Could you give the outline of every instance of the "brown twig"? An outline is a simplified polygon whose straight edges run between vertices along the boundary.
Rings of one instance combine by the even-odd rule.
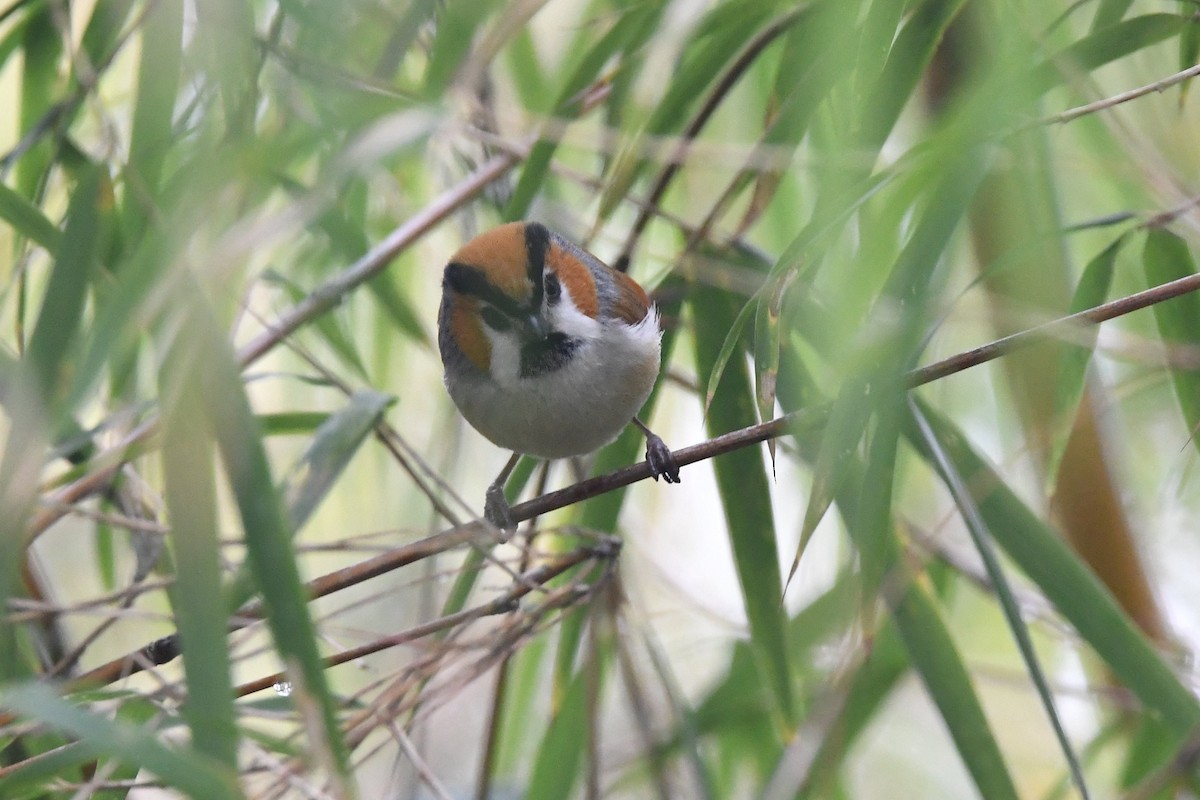
[[[483,604],[418,625],[396,634],[380,638],[361,646],[345,650],[325,658],[323,662],[326,669],[394,647],[488,616],[506,613],[516,608],[519,601],[534,590],[571,568],[593,558],[612,558],[614,553],[604,549],[590,548],[578,548],[572,552],[526,571],[502,594]],[[288,679],[287,672],[279,672],[238,686],[234,693],[240,697],[268,688]]]
[[[676,147],[646,198],[632,227],[620,254],[613,262],[614,268],[626,271],[637,243],[678,171],[686,160],[686,154],[692,143],[739,80],[762,53],[768,45],[789,28],[800,16],[800,11],[793,11],[774,21],[752,39],[716,83],[696,114],[679,137]]]
[[[284,313],[262,333],[238,352],[238,359],[243,368],[253,363],[275,347],[286,337],[338,304],[345,295],[383,270],[394,257],[520,162],[519,156],[507,152],[488,161],[474,173],[442,194],[353,264],[315,289],[312,293]],[[158,430],[158,417],[151,417],[118,444],[97,455],[92,462],[100,467],[65,487],[48,500],[49,506],[33,517],[27,529],[27,541],[31,541],[64,516],[69,506],[106,488],[121,465],[128,460],[128,453],[139,450]]]
[[[285,338],[338,304],[344,296],[382,271],[396,255],[409,247],[435,226],[520,162],[518,156],[505,152],[490,159],[465,180],[443,193],[372,248],[351,266],[328,280],[283,314],[262,333],[238,352],[238,360],[243,368],[253,363],[275,347]]]
[[[1072,121],[1080,117],[1101,111],[1152,93],[1160,93],[1172,86],[1194,77],[1200,76],[1200,63],[1161,80],[1077,107],[1039,120],[1039,124],[1060,124]]]
[[[908,386],[916,387],[987,362],[1037,342],[1061,337],[1082,326],[1098,324],[1129,313],[1200,289],[1200,274],[1193,274],[1110,302],[1018,332],[911,372],[908,377]]]
[[[1063,334],[1076,325],[1093,325],[1199,289],[1200,274],[1189,276],[1032,328],[910,372],[906,382],[911,389],[988,362],[1037,342]],[[483,521],[476,521],[438,533],[312,580],[306,586],[311,599],[325,596],[461,545],[490,543],[495,535]],[[674,452],[680,467],[706,460],[785,434],[816,428],[827,417],[828,405],[796,411],[781,417],[735,431]],[[513,520],[520,522],[632,484],[652,476],[648,463],[640,462],[608,474],[594,477],[513,506]],[[101,666],[72,681],[70,687],[106,685],[141,670],[149,664],[164,663],[179,653],[176,637],[169,636]],[[231,628],[243,627],[262,612],[256,603],[245,607],[231,623]]]

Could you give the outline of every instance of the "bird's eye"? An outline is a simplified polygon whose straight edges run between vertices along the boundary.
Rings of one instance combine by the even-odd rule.
[[[547,300],[551,303],[555,303],[560,299],[562,292],[561,284],[556,274],[551,272],[547,272],[544,279],[544,293]]]
[[[512,324],[508,317],[504,315],[501,311],[491,306],[486,305],[481,308],[480,314],[483,320],[491,329],[498,331],[506,331],[512,328]]]

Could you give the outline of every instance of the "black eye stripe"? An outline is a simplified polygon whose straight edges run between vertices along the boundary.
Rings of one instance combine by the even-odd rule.
[[[450,263],[445,270],[443,283],[445,288],[457,293],[478,298],[510,318],[520,318],[526,315],[525,310],[513,299],[490,283],[479,269],[459,263]]]
[[[488,305],[484,305],[480,310],[480,315],[484,322],[494,330],[504,332],[512,329],[513,324],[509,317],[495,307]]]

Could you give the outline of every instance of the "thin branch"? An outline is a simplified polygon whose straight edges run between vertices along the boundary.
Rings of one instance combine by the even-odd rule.
[[[1038,326],[908,373],[906,383],[911,389],[979,365],[1035,343],[1056,337],[1079,325],[1093,325],[1199,289],[1200,274],[1195,274]],[[318,598],[381,575],[436,554],[464,544],[486,544],[494,541],[494,534],[485,522],[478,520],[433,535],[322,576],[306,584],[310,598]],[[826,419],[830,407],[826,405],[801,410],[675,451],[680,467],[706,460],[789,433],[815,429]],[[516,505],[512,510],[514,520],[520,522],[652,477],[649,465],[643,461],[602,476],[594,477]],[[172,634],[78,677],[70,686],[104,686],[154,664],[165,663],[178,655],[178,638]],[[249,604],[231,621],[231,628],[242,627],[261,613],[259,604]]]
[[[320,286],[311,294],[284,313],[263,333],[239,351],[238,358],[243,368],[253,363],[275,347],[286,337],[337,305],[346,294],[380,272],[398,254],[520,162],[519,156],[506,153],[493,158],[461,182],[446,191],[349,267]],[[64,508],[106,488],[122,465],[143,448],[158,429],[158,416],[152,416],[116,445],[98,454],[91,462],[98,468],[62,489],[46,501],[47,508],[35,515],[27,528],[27,544],[64,516]]]
[[[911,371],[908,376],[908,387],[913,388],[990,361],[1038,342],[1062,337],[1084,326],[1097,324],[1200,289],[1200,274],[1193,274],[1110,302],[1015,333],[974,349],[963,352],[933,364]]]
[[[752,39],[719,79],[695,116],[683,131],[672,154],[667,160],[633,225],[620,254],[612,263],[615,268],[625,272],[639,240],[660,202],[681,166],[686,160],[686,154],[692,143],[740,79],[770,44],[796,22],[800,15],[801,11],[792,11],[771,23]]]
[[[609,548],[589,548],[582,548],[526,571],[504,593],[481,605],[420,624],[399,633],[377,639],[367,644],[342,651],[324,659],[323,666],[328,668],[361,658],[488,616],[506,613],[515,609],[521,599],[539,587],[571,568],[593,558],[612,558],[616,554]],[[238,686],[234,692],[239,697],[263,690],[288,679],[287,672],[279,672]]]
[[[519,163],[519,157],[506,152],[492,158],[465,180],[442,194],[371,249],[351,266],[328,280],[283,314],[262,333],[238,352],[238,360],[243,368],[252,364],[297,330],[333,308],[350,292],[385,269],[393,258]]]
[[[1113,107],[1120,104],[1152,93],[1161,92],[1172,86],[1194,77],[1200,76],[1200,64],[1196,64],[1167,78],[1062,112],[1039,120],[1039,124],[1060,124],[1072,121],[1077,118]]]

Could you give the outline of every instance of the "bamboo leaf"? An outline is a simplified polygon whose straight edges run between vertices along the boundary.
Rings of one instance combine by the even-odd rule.
[[[1156,711],[1179,738],[1190,734],[1200,722],[1200,703],[1180,682],[1172,669],[1138,630],[1097,577],[1079,559],[1058,534],[1034,514],[968,444],[964,436],[925,403],[918,401],[922,414],[926,416],[950,460],[972,491],[976,505],[996,541],[1065,617],[1122,682],[1132,690],[1146,706]],[[907,437],[928,461],[933,460],[918,434],[910,431]]]
[[[238,737],[234,719],[234,701],[224,605],[214,587],[221,585],[222,573],[218,536],[216,486],[213,467],[214,445],[213,420],[206,415],[205,369],[195,369],[201,358],[194,348],[207,337],[185,324],[159,376],[164,407],[162,460],[166,491],[165,498],[170,520],[170,537],[178,569],[170,595],[181,643],[187,686],[187,699],[183,710],[195,748],[232,770],[236,769]]]
[[[232,770],[200,753],[185,749],[170,748],[160,742],[156,732],[139,726],[115,722],[83,710],[58,697],[50,687],[36,682],[0,687],[0,705],[16,712],[24,717],[44,723],[85,741],[88,747],[127,763],[139,765],[154,774],[166,784],[192,797],[235,800],[242,797]]]
[[[1099,28],[1047,59],[1045,63],[1035,67],[1031,76],[1034,84],[1045,91],[1064,81],[1070,75],[1064,75],[1063,66],[1069,64],[1071,70],[1086,73],[1093,71],[1104,65],[1183,33],[1184,18],[1173,14],[1146,14]]]
[[[912,663],[921,676],[926,689],[936,704],[982,797],[994,800],[1019,796],[972,685],[971,680],[944,621],[925,586],[911,582],[892,611]]]
[[[586,667],[575,674],[554,713],[536,750],[537,755],[524,796],[528,800],[556,800],[571,796],[573,787],[577,782],[585,744],[588,739],[588,720],[589,699],[596,687],[591,686]]]
[[[771,691],[778,722],[788,728],[794,721],[794,708],[788,666],[786,630],[780,604],[782,590],[767,476],[759,452],[753,447],[715,459],[714,465],[749,624],[756,660]],[[704,321],[694,326],[697,368],[703,382],[708,383],[716,360],[738,313],[735,299],[712,288],[696,288],[691,304],[693,317]],[[730,363],[707,418],[708,433],[715,435],[753,424],[755,417],[753,390],[747,366],[741,362]]]
[[[1095,325],[1078,331],[1082,341],[1074,341],[1063,349],[1058,376],[1058,385],[1054,418],[1059,421],[1060,429],[1055,439],[1047,470],[1048,477],[1057,473],[1071,428],[1065,421],[1074,417],[1085,388],[1085,381],[1098,333]],[[1127,234],[1123,234],[1087,264],[1073,295],[1069,310],[1072,314],[1101,304],[1107,299],[1113,276],[1116,257],[1127,239]]]
[[[197,348],[208,400],[205,410],[216,434],[217,448],[234,494],[245,537],[247,561],[267,611],[266,617],[280,658],[298,692],[311,710],[309,745],[320,762],[340,781],[347,779],[346,754],[316,644],[316,637],[291,540],[291,529],[274,484],[257,424],[248,404],[233,352],[203,308],[192,311],[202,315],[195,326],[202,337]]]
[[[643,157],[643,141],[649,138],[665,136],[682,130],[690,118],[689,111],[712,85],[720,69],[735,58],[748,40],[775,13],[772,3],[748,2],[743,1],[720,4],[712,8],[689,42],[673,72],[665,94],[654,109],[638,137],[612,165],[609,171],[609,182],[600,199],[598,219],[605,220],[626,197],[643,172],[654,160]]]
[[[38,207],[4,184],[0,182],[0,219],[7,221],[16,233],[35,242],[51,252],[57,252],[60,246],[62,235],[58,228],[46,217]]]
[[[324,499],[349,462],[382,418],[385,411],[395,400],[394,396],[372,391],[360,391],[352,395],[348,404],[327,419],[316,431],[306,450],[285,476],[279,491],[284,500],[294,531],[298,531],[307,521],[319,503]]]
[[[617,17],[613,25],[594,45],[589,48],[572,73],[567,76],[559,89],[551,112],[554,117],[571,119],[579,114],[579,96],[597,77],[605,65],[615,56],[635,50],[656,27],[656,21],[663,11],[664,4],[657,0],[638,4],[628,12]],[[504,218],[508,220],[524,219],[536,193],[543,183],[558,145],[559,136],[542,137],[533,147],[526,161],[519,180],[505,209]]]
[[[101,244],[101,173],[98,168],[85,173],[74,191],[68,212],[66,225],[35,328],[29,342],[28,358],[39,378],[41,391],[48,402],[61,390],[66,361],[80,329],[84,304],[91,285]]]
[[[963,518],[994,589],[1007,622],[1064,754],[1074,783],[1085,800],[1090,797],[1079,760],[1068,738],[1054,702],[1050,687],[1033,647],[1032,639],[1018,607],[1011,588],[994,550],[990,533],[967,487],[921,412],[911,401],[910,406],[916,426],[921,433],[943,481],[948,487]]]
[[[130,190],[126,195],[124,229],[131,240],[136,240],[152,215],[147,207],[157,195],[167,154],[175,143],[173,132],[173,119],[182,55],[183,23],[183,2],[179,0],[163,0],[147,10],[141,33],[142,45],[130,142],[130,151],[125,177]]]
[[[1153,286],[1195,274],[1195,263],[1187,245],[1181,238],[1163,229],[1153,228],[1148,232],[1143,252],[1143,264],[1147,280]],[[1188,293],[1153,306],[1155,319],[1164,344],[1200,347],[1200,297],[1195,293]],[[1182,414],[1193,445],[1200,450],[1200,389],[1200,373],[1184,369],[1171,369],[1170,373]]]

